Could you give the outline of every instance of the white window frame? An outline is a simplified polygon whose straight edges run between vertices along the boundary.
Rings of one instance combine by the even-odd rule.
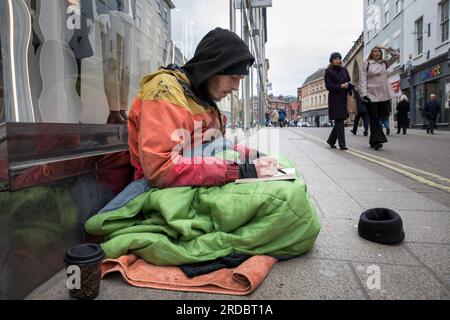
[[[135,22],[137,30],[142,30],[142,14],[143,8],[141,3],[140,2],[136,2],[136,18],[135,16],[136,24]]]
[[[421,17],[415,21],[415,32],[416,36],[415,38],[416,48],[416,52],[418,55],[423,54],[423,31],[424,23],[423,16]],[[419,26],[421,26],[420,30],[419,27]]]
[[[445,0],[438,4],[440,5],[439,6],[440,14],[439,13],[440,33],[440,38],[441,42],[445,42],[449,40],[449,0]],[[447,12],[447,16],[445,18],[444,13]],[[446,10],[444,10],[444,5],[446,5]]]
[[[161,2],[160,0],[156,0],[157,13],[158,12],[161,16]]]
[[[164,8],[164,13],[163,17],[165,22],[168,23],[168,19],[169,21],[168,16],[168,12],[167,8]]]
[[[147,36],[150,38],[152,38],[152,18],[151,14],[147,12],[146,16],[146,20]]]

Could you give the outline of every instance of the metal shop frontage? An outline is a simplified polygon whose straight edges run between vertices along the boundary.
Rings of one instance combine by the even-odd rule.
[[[328,112],[328,108],[324,109],[314,110],[304,112],[302,113],[303,121],[315,126],[317,126],[317,122],[321,126],[325,123],[329,123]]]
[[[441,111],[437,119],[437,127],[444,129],[450,129],[449,123],[450,119],[450,52],[433,59],[423,64],[407,70],[401,76],[401,89],[410,99],[411,107],[410,118],[411,128],[423,127],[427,123],[423,111],[425,104],[430,98],[430,94],[436,94],[441,107]]]

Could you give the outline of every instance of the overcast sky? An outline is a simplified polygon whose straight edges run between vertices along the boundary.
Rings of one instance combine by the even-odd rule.
[[[307,77],[321,67],[325,67],[332,52],[339,51],[344,57],[363,30],[363,0],[347,0],[343,1],[329,0],[273,0],[273,7],[268,8],[268,41],[266,45],[266,57],[270,60],[269,80],[272,84],[273,95],[297,95],[297,88],[301,86]],[[172,13],[172,37],[183,50],[188,57],[192,55],[196,45],[207,32],[217,26],[229,28],[229,21],[228,0],[172,0],[177,8]]]

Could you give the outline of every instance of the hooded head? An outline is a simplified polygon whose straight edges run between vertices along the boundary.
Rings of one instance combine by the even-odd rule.
[[[220,100],[223,93],[229,93],[231,85],[223,88],[222,92],[218,92],[219,96],[213,96],[208,88],[215,84],[218,85],[225,79],[233,79],[238,83],[243,76],[248,74],[250,68],[254,62],[254,58],[245,42],[234,33],[228,30],[220,28],[216,28],[208,33],[200,42],[197,47],[194,56],[183,67],[191,83],[193,89],[196,94],[203,95],[207,94],[211,99],[216,101]]]

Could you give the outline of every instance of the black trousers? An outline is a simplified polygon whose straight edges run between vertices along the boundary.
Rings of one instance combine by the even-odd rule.
[[[380,125],[380,117],[383,115],[389,115],[389,107],[390,101],[384,101],[382,102],[372,102],[368,105],[367,109],[369,114],[370,122],[370,133],[369,142],[371,147],[375,147],[377,144],[384,143],[388,142],[387,138],[386,138]]]
[[[335,125],[334,123],[333,129],[327,141],[327,143],[334,146],[337,140],[340,148],[346,147],[345,135],[344,122],[346,120],[335,120]]]
[[[399,111],[397,114],[397,132],[400,133],[400,132],[403,128],[403,133],[406,133],[408,126],[408,115],[407,113],[401,112]]]

